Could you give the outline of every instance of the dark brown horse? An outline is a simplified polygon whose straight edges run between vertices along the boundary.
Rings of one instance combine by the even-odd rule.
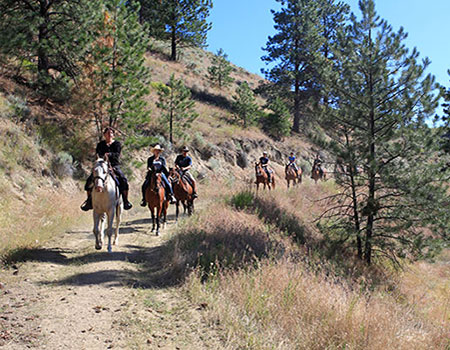
[[[152,221],[152,232],[155,231],[155,218],[156,220],[156,235],[159,236],[160,223],[160,219],[162,219],[163,223],[166,224],[167,209],[169,205],[169,201],[166,200],[165,195],[165,190],[161,178],[161,174],[153,171],[152,170],[150,183],[146,190],[145,194],[145,198],[151,213]],[[155,215],[155,208],[156,210],[156,218]]]
[[[287,188],[291,187],[290,186],[290,181],[292,181],[294,186],[298,183],[300,184],[302,181],[302,169],[300,168],[298,168],[297,173],[296,173],[293,165],[287,165],[285,171],[285,178],[287,182]],[[298,172],[298,177],[297,175]]]
[[[323,181],[327,180],[326,179],[326,171],[318,166],[313,166],[312,170],[311,171],[311,177],[315,182],[316,184],[319,179],[320,179]]]
[[[171,168],[169,174],[169,180],[172,185],[174,194],[176,201],[176,220],[178,220],[179,212],[179,205],[181,201],[184,211],[184,213],[188,212],[188,215],[192,215],[194,211],[194,207],[193,188],[191,184],[183,177],[179,170]]]
[[[266,189],[266,185],[270,191],[270,189],[275,189],[275,180],[274,173],[271,174],[271,180],[269,183],[269,179],[267,174],[262,165],[258,162],[256,162],[255,165],[255,171],[256,179],[255,183],[258,191],[259,187],[259,183],[264,185],[264,189]]]

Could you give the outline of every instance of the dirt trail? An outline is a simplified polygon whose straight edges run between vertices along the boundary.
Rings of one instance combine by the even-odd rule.
[[[162,237],[156,237],[148,231],[151,225],[148,219],[148,211],[132,209],[133,214],[126,213],[122,219],[118,248],[113,246],[113,252],[95,251],[91,227],[83,227],[70,232],[42,248],[27,253],[27,261],[0,272],[0,349],[7,349],[148,349],[223,349],[218,330],[204,321],[202,307],[191,303],[165,273],[167,267],[159,263],[165,239],[174,226],[173,216],[169,216],[169,224],[162,232]]]

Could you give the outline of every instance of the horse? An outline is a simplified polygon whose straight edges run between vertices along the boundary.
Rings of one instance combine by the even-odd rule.
[[[152,228],[151,232],[155,232],[155,218],[156,220],[156,236],[158,236],[160,228],[160,219],[162,218],[163,223],[166,224],[167,210],[169,205],[169,201],[165,197],[165,189],[163,185],[160,173],[156,173],[155,171],[151,171],[150,183],[146,190],[145,194],[145,198],[149,209],[151,213],[152,221]],[[155,215],[155,208],[156,210],[156,218]]]
[[[271,182],[269,182],[268,176],[262,166],[259,162],[255,162],[255,169],[256,181],[255,181],[257,192],[259,188],[259,184],[262,183],[264,186],[264,190],[266,187],[267,186],[269,190],[271,189],[275,189],[275,182],[274,173],[272,173],[271,180]]]
[[[178,220],[179,212],[179,207],[180,201],[183,206],[184,213],[188,212],[188,215],[192,215],[194,211],[194,205],[193,188],[191,184],[185,179],[183,177],[179,170],[171,168],[169,172],[169,181],[171,182],[174,194],[176,201],[176,221]]]
[[[117,245],[118,243],[119,227],[121,218],[121,214],[123,210],[123,203],[120,195],[119,188],[117,184],[109,170],[109,165],[107,161],[99,157],[94,165],[93,172],[94,187],[92,193],[92,199],[94,226],[93,231],[96,239],[95,248],[98,250],[102,249],[104,234],[104,227],[106,216],[108,220],[107,234],[108,238],[108,244],[107,248],[108,252],[112,252],[112,247],[111,243],[113,230],[113,225],[114,217],[116,220],[116,228],[115,226],[113,245]]]
[[[293,181],[293,185],[296,186],[297,183],[301,183],[302,181],[302,169],[300,168],[297,169],[298,177],[295,171],[294,167],[291,163],[290,165],[287,165],[285,171],[285,178],[287,182],[287,186],[288,190],[290,186],[290,181]]]
[[[317,181],[320,179],[323,181],[327,180],[326,179],[326,172],[323,168],[322,171],[323,172],[320,172],[320,168],[317,166],[313,166],[312,170],[311,171],[311,177],[315,182],[317,185]]]

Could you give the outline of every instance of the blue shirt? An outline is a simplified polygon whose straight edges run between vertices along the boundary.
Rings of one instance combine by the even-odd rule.
[[[188,156],[178,155],[175,161],[175,164],[182,168],[188,167],[188,166],[192,165],[192,159]]]
[[[294,163],[296,159],[296,157],[294,156],[289,156],[289,158],[288,158],[290,163]]]
[[[261,165],[265,165],[268,164],[269,160],[269,158],[267,157],[261,157],[260,159],[260,163]]]

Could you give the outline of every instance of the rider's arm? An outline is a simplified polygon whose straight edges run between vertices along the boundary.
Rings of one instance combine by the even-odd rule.
[[[152,164],[153,166],[153,161],[154,157],[152,156],[148,158],[147,163],[147,170],[151,170]]]

